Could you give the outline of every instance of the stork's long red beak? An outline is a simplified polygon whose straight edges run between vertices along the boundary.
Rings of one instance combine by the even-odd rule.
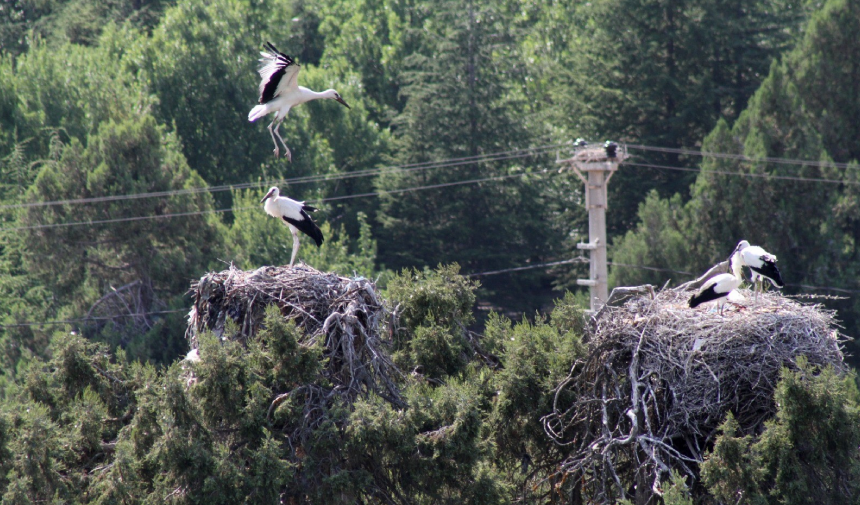
[[[340,97],[336,97],[335,100],[345,106],[349,109],[351,109],[351,107]]]
[[[272,194],[272,190],[269,190],[269,191],[260,202],[260,203],[264,203]]]

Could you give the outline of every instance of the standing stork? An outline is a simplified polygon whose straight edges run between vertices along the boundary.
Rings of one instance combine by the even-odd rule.
[[[707,280],[701,287],[697,293],[690,298],[689,305],[692,308],[705,304],[715,304],[719,306],[720,315],[722,315],[725,303],[728,299],[731,292],[739,287],[742,283],[741,271],[742,272],[741,260],[739,256],[739,252],[736,250],[731,259],[732,273],[725,273],[717,275]]]
[[[759,246],[751,246],[747,240],[742,240],[737,244],[735,255],[738,255],[742,264],[750,268],[751,272],[751,281],[754,283],[756,291],[756,299],[762,283],[762,278],[770,281],[774,287],[779,288],[784,287],[784,283],[777,267],[776,268],[777,257],[769,253]]]
[[[279,196],[279,191],[278,187],[272,187],[261,201],[261,203],[265,202],[264,209],[268,215],[281,219],[289,228],[293,237],[293,245],[290,266],[293,266],[300,244],[298,233],[300,231],[314,239],[318,247],[323,243],[323,236],[321,230],[313,221],[307,212],[315,212],[317,209],[302,202],[296,201],[286,197]]]
[[[298,86],[297,81],[300,65],[289,56],[278,51],[271,42],[266,42],[269,51],[262,51],[261,65],[258,70],[261,80],[259,87],[259,104],[249,112],[248,119],[252,122],[271,113],[275,113],[274,117],[268,128],[275,146],[274,155],[278,158],[280,150],[276,138],[280,140],[286,152],[287,159],[291,161],[291,151],[286,145],[279,132],[279,126],[292,107],[312,100],[323,99],[332,99],[345,106],[350,108],[336,90],[330,89],[320,92],[316,92],[302,86]]]

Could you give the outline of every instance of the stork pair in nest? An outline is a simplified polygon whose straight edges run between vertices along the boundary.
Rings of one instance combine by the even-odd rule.
[[[758,246],[751,246],[748,241],[742,240],[737,245],[730,258],[730,262],[732,273],[719,274],[706,281],[699,290],[689,301],[689,307],[694,308],[703,304],[715,304],[719,306],[721,316],[725,302],[729,300],[731,293],[743,283],[742,274],[743,266],[747,266],[751,272],[751,280],[755,285],[756,300],[764,279],[770,281],[775,287],[780,288],[784,287],[784,283],[776,265],[777,257]]]

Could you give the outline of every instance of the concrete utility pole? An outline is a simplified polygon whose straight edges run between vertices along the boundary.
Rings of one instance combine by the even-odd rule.
[[[590,307],[592,311],[599,310],[608,298],[608,285],[606,219],[606,210],[608,206],[607,186],[613,174],[617,171],[619,166],[627,157],[626,148],[608,140],[602,147],[591,147],[581,140],[576,140],[574,154],[571,158],[556,161],[560,164],[568,165],[585,184],[585,205],[589,215],[589,242],[576,244],[578,249],[590,251],[590,279],[578,279],[576,284],[590,287]]]

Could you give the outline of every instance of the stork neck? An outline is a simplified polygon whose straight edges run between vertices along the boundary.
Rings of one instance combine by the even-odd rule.
[[[303,103],[309,101],[325,98],[327,97],[325,92],[318,92],[314,91],[302,86],[298,86],[299,93],[300,99],[301,99],[299,103]]]
[[[730,261],[732,271],[733,275],[739,279],[742,279],[742,266],[741,262],[740,253],[739,251],[733,254]]]
[[[268,214],[273,215],[277,207],[275,201],[275,197],[269,197],[264,204],[264,209]]]

